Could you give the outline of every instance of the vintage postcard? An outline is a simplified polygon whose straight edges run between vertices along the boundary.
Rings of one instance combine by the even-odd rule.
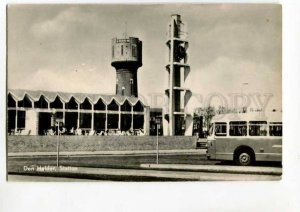
[[[90,4],[8,4],[7,9],[7,140],[7,181],[213,181],[272,181],[281,179],[282,171],[282,11],[281,4]]]

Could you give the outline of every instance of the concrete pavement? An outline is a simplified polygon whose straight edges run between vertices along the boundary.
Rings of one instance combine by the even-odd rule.
[[[269,180],[279,180],[282,178],[277,175],[248,174],[226,173],[218,173],[195,171],[160,170],[131,169],[123,169],[101,168],[72,167],[60,167],[58,168],[54,166],[41,166],[34,169],[29,169],[17,172],[12,172],[8,174],[13,175],[26,175],[52,177],[74,178],[87,179],[107,180],[112,181],[225,181],[223,180],[230,181],[236,180],[249,181],[260,180],[264,181]]]
[[[281,175],[282,173],[282,168],[278,167],[269,167],[247,166],[239,166],[217,165],[200,165],[178,164],[141,164],[140,166],[141,168],[159,170],[167,170],[188,171],[208,172],[219,173],[225,173],[246,174],[267,175]]]

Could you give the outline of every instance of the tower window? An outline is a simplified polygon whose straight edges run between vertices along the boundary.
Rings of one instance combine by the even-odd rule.
[[[121,45],[121,55],[123,55],[123,45]]]
[[[133,45],[132,48],[132,56],[135,57],[137,56],[137,50],[135,45]]]
[[[126,87],[122,87],[122,96],[124,96],[125,88]]]
[[[130,79],[130,83],[131,91],[131,95],[133,95],[133,79]]]
[[[118,92],[118,78],[116,81],[116,92]]]

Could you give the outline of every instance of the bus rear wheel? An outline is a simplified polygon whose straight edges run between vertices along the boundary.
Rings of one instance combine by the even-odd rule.
[[[238,152],[235,157],[235,163],[242,166],[247,166],[251,164],[253,162],[254,158],[251,152],[247,150],[242,150]]]

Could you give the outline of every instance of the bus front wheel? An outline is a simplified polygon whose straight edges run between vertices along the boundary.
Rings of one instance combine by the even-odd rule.
[[[252,153],[250,152],[252,151],[246,150],[240,150],[240,152],[239,150],[235,156],[235,163],[239,165],[245,166],[249,165],[253,162],[254,158]]]

